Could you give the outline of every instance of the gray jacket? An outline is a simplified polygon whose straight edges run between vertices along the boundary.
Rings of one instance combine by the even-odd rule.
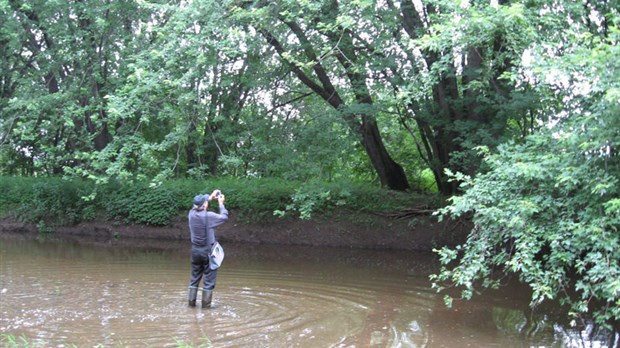
[[[190,231],[190,235],[192,246],[200,247],[211,246],[216,240],[215,231],[215,227],[220,225],[228,220],[228,212],[224,205],[225,204],[219,204],[219,214],[217,213],[205,210],[199,210],[191,209],[188,214],[188,218]]]

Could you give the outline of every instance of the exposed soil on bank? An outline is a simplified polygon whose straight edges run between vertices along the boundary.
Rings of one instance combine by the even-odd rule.
[[[282,218],[274,217],[265,222],[250,224],[239,222],[232,210],[229,221],[217,228],[217,237],[220,242],[317,246],[425,251],[438,247],[463,243],[469,229],[469,223],[450,221],[438,222],[434,216],[423,215],[402,219],[343,211],[336,211],[327,216],[316,218],[310,221],[292,218]],[[85,222],[72,226],[52,227],[53,237],[82,240],[101,243],[146,246],[155,241],[160,245],[162,241],[169,241],[170,247],[187,245],[189,236],[186,216],[182,214],[168,225],[163,227],[139,225],[130,225],[109,221],[97,221]],[[41,233],[34,224],[23,223],[10,218],[0,219],[0,234],[6,234],[37,237]]]

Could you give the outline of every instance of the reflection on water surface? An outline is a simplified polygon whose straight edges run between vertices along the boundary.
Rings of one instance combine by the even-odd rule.
[[[0,240],[0,332],[17,336],[22,335],[45,346],[61,346],[68,343],[80,346],[177,346],[181,343],[220,347],[440,347],[607,346],[619,337],[604,333],[591,334],[592,327],[572,330],[560,312],[531,313],[528,308],[528,293],[514,287],[476,297],[470,302],[456,302],[451,310],[444,307],[442,297],[431,289],[427,278],[437,267],[432,255],[403,252],[226,244],[226,259],[220,271],[212,309],[188,308],[186,302],[189,267],[188,247],[184,244],[174,245],[167,242],[146,248],[99,244],[80,245],[72,242],[42,241],[5,238]]]

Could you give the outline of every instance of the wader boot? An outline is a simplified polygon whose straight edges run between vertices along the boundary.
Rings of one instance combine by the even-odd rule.
[[[213,290],[207,290],[203,289],[202,294],[202,308],[208,308],[211,306],[212,300],[212,296]]]
[[[198,292],[198,288],[192,287],[190,287],[189,290],[189,300],[188,302],[190,307],[195,307],[196,305],[196,301]]]

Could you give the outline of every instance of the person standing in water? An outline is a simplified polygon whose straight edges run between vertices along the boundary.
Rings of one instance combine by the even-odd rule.
[[[215,287],[217,273],[217,269],[214,270],[209,267],[210,255],[213,245],[216,241],[215,228],[228,220],[228,212],[224,205],[225,197],[220,190],[214,190],[211,195],[204,195],[200,194],[194,197],[193,202],[193,206],[188,215],[191,243],[191,276],[189,288],[189,307],[195,307],[198,292],[201,279],[203,280],[202,297],[202,308],[207,308],[211,306],[213,291]],[[219,205],[219,214],[207,210],[210,201],[217,198]]]

